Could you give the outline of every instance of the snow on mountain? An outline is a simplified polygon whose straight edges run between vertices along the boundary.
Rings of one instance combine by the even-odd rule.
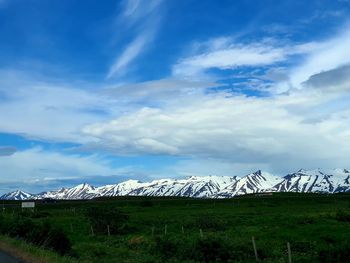
[[[98,196],[122,196],[127,195],[135,189],[139,188],[144,184],[137,180],[129,180],[115,185],[108,185],[96,188],[96,192],[98,193]]]
[[[149,183],[144,183],[141,187],[134,190],[129,194],[132,195],[157,196],[169,196],[198,197],[210,197],[219,191],[223,189],[226,185],[235,180],[236,177],[220,176],[207,176],[203,177],[193,176],[186,179],[177,180],[173,179],[167,179],[155,180]]]
[[[232,177],[224,176],[209,176],[201,177],[195,176],[197,177],[191,177],[187,180],[183,180],[184,186],[180,190],[177,195],[180,196],[184,196],[202,198],[206,198],[214,196],[217,193],[221,191],[226,187],[232,183],[238,181],[236,176]]]
[[[88,184],[84,183],[76,186],[72,188],[62,188],[59,190],[55,191],[43,192],[32,196],[36,199],[42,199],[46,198],[55,199],[68,199],[72,200],[77,199],[90,199],[98,196],[98,194],[96,190],[95,191],[96,188]]]
[[[217,197],[222,197],[220,198],[228,197],[232,197],[238,195],[248,194],[253,193],[270,191],[274,191],[273,187],[281,181],[281,177],[271,175],[271,174],[258,170],[257,172],[249,174],[241,178],[229,185],[221,191],[217,193]]]
[[[281,182],[274,187],[276,191],[286,192],[313,192],[326,193],[345,192],[350,190],[350,186],[349,181],[350,174],[348,170],[342,169],[344,170],[338,169],[321,171],[320,169],[307,171],[302,169],[298,171],[298,172],[286,175]]]
[[[41,192],[41,193],[34,195],[34,199],[46,199],[44,198],[53,199],[64,199],[65,196],[68,189],[64,188],[61,188],[61,189],[54,191]]]
[[[312,192],[327,193],[350,192],[350,171],[345,169],[324,170],[322,171],[318,169],[306,171],[302,169],[294,173],[289,174],[283,177],[275,176],[265,172],[259,171],[247,175],[241,178],[234,176],[193,176],[183,179],[164,179],[154,180],[150,182],[142,182],[135,180],[130,180],[116,184],[97,187],[92,186],[88,184],[81,184],[71,188],[62,188],[56,191],[49,191],[33,195],[19,190],[1,196],[0,199],[13,200],[40,199],[48,198],[55,199],[90,199],[98,197],[127,196],[177,196],[199,198],[225,198],[252,193],[267,192]]]
[[[29,193],[18,190],[2,195],[0,198],[0,200],[26,200],[31,198],[29,197],[33,196]]]

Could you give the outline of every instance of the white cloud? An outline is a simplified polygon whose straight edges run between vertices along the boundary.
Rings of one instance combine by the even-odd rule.
[[[108,119],[111,115],[116,116],[119,110],[122,105],[116,105],[114,101],[96,92],[96,89],[90,89],[87,83],[76,83],[77,86],[83,86],[86,90],[73,87],[75,83],[69,84],[58,81],[51,81],[40,77],[32,77],[30,72],[20,72],[12,70],[2,70],[0,73],[0,113],[0,132],[14,133],[37,138],[51,140],[79,142],[87,141],[78,133],[81,127],[90,123]]]
[[[92,123],[107,121],[124,113],[135,111],[146,104],[172,104],[175,97],[184,100],[190,99],[189,95],[202,94],[207,87],[214,87],[216,83],[194,82],[172,79],[167,79],[134,84],[126,84],[115,87],[101,85],[96,86],[92,83],[87,83],[79,81],[67,83],[57,80],[46,79],[40,75],[36,76],[31,72],[21,72],[13,70],[0,70],[0,112],[5,113],[0,115],[0,132],[20,134],[29,137],[52,141],[64,141],[76,143],[84,143],[91,142],[95,138],[84,136],[80,131],[83,127]]]
[[[219,85],[214,82],[192,81],[176,79],[170,79],[161,79],[157,80],[138,83],[126,84],[118,86],[107,87],[103,92],[106,95],[110,96],[119,100],[120,101],[127,101],[130,103],[139,103],[164,104],[168,104],[173,102],[175,97],[179,99],[185,100],[190,94],[191,96],[198,95],[203,95],[206,89],[212,87],[216,87]]]
[[[204,46],[204,49],[199,47],[199,54],[180,59],[173,67],[173,75],[180,77],[194,78],[203,74],[207,69],[233,69],[239,67],[255,67],[272,65],[285,60],[291,55],[302,54],[308,52],[314,47],[313,43],[304,44],[292,46],[282,46],[277,44],[276,41],[270,39],[259,43],[252,43],[246,44],[234,42],[228,38],[217,38],[198,46]]]
[[[303,63],[291,69],[289,74],[292,87],[297,88],[301,88],[301,83],[307,81],[310,76],[326,71],[328,71],[345,65],[350,63],[349,49],[350,43],[350,28],[346,27],[342,32],[335,36],[330,39],[320,42],[315,46],[313,50],[309,52]]]
[[[350,29],[349,25],[346,25],[336,34],[331,35],[331,37],[327,39],[312,43],[298,46],[299,52],[304,54],[300,62],[284,70],[283,74],[286,78],[282,81],[276,81],[274,86],[269,91],[273,93],[281,93],[286,92],[292,89],[303,89],[310,86],[308,80],[314,76],[320,74],[324,77],[323,73],[328,72],[328,76],[333,75],[342,68],[350,64],[350,57],[348,56],[350,43]],[[334,72],[330,71],[334,70]]]
[[[324,166],[346,166],[350,152],[350,143],[349,108],[328,112],[318,115],[313,110],[327,103],[329,98],[313,91],[269,98],[250,98],[243,96],[228,97],[223,95],[192,97],[192,103],[185,105],[179,102],[178,107],[164,108],[146,108],[105,123],[99,123],[85,127],[82,132],[89,136],[93,136],[99,140],[99,144],[94,146],[111,150],[119,154],[163,154],[201,158],[207,158],[227,161],[238,164],[245,163],[271,163],[275,170],[283,168],[287,169],[294,165],[304,166],[320,164]],[[319,120],[315,122],[308,121],[316,114]]]
[[[95,155],[86,156],[74,155],[66,155],[61,153],[46,151],[40,148],[34,148],[17,152],[10,156],[4,156],[0,158],[0,165],[4,174],[1,178],[1,182],[5,182],[14,181],[26,183],[32,182],[36,180],[48,180],[70,178],[96,176],[105,176],[118,174],[122,170],[110,168],[110,163]]]
[[[73,88],[74,84],[50,84],[50,82],[24,79],[8,72],[2,72],[0,91],[0,111],[7,114],[0,114],[0,131],[27,135],[47,139],[63,140],[82,143],[85,148],[112,152],[116,154],[161,154],[187,157],[194,160],[180,163],[178,169],[168,168],[178,174],[210,172],[229,173],[230,168],[235,169],[234,174],[243,173],[237,169],[260,168],[275,171],[289,171],[300,167],[313,168],[320,166],[326,168],[347,166],[350,152],[350,114],[348,86],[348,59],[343,42],[349,44],[346,33],[324,42],[298,45],[278,45],[273,42],[255,43],[246,45],[234,43],[228,38],[216,38],[207,46],[199,46],[195,55],[182,59],[174,68],[174,75],[195,77],[209,68],[224,69],[245,66],[257,66],[274,65],[291,55],[302,54],[306,59],[298,66],[281,70],[277,66],[269,72],[278,85],[284,82],[294,83],[288,94],[279,95],[271,94],[269,98],[249,97],[218,92],[206,94],[206,87],[215,87],[215,83],[198,82],[175,79],[162,80],[103,89],[101,94],[90,88]],[[1,158],[0,166],[7,160],[9,175],[23,173],[32,178],[41,166],[48,170],[44,174],[111,174],[112,170],[104,162],[93,157],[67,156],[38,149],[33,149]],[[123,70],[142,52],[142,48],[149,40],[141,41],[119,58],[115,63],[116,70],[110,77]]]

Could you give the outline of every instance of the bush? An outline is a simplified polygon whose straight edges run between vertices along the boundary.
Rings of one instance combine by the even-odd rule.
[[[0,225],[1,233],[9,235],[11,237],[19,238],[36,245],[52,249],[60,254],[67,254],[71,252],[71,244],[69,240],[62,230],[51,224],[47,221],[43,222],[34,222],[32,219],[24,217],[26,215],[18,214],[20,215],[10,218],[0,217]]]
[[[48,237],[46,241],[46,247],[51,248],[56,251],[60,254],[62,255],[67,254],[71,252],[71,245],[70,241],[61,229],[56,227],[51,227],[48,233]]]
[[[128,220],[128,216],[119,210],[115,208],[93,207],[87,209],[85,214],[91,224],[93,228],[96,233],[105,234],[107,233],[107,226],[109,226],[111,234],[118,234],[125,233],[128,226],[127,224]]]
[[[148,200],[144,200],[140,202],[139,205],[141,207],[153,207],[153,205],[154,205],[152,201]]]
[[[199,261],[202,262],[227,262],[230,258],[231,260],[231,251],[232,249],[227,242],[220,238],[211,236],[212,237],[207,237],[198,240],[195,246],[194,253],[194,258]]]
[[[25,211],[21,211],[19,214],[20,217],[33,218],[48,218],[50,215],[50,213],[46,212],[41,212],[37,210],[33,211],[27,210],[23,210]]]
[[[298,224],[302,225],[306,225],[315,223],[315,219],[314,218],[309,216],[305,216],[305,217],[298,218],[297,223]]]
[[[350,213],[346,211],[342,210],[338,210],[335,216],[336,220],[339,221],[346,222],[350,222]]]
[[[246,262],[248,258],[252,258],[252,248],[248,247],[243,244],[239,244],[233,245],[228,238],[222,237],[215,235],[209,235],[202,238],[199,237],[194,239],[190,237],[183,237],[179,238],[167,236],[156,237],[150,254],[158,254],[163,261],[161,262],[173,260],[176,262],[184,262],[189,261],[210,263],[213,262],[235,262],[241,260],[240,262]]]
[[[179,257],[179,253],[180,247],[183,243],[180,242],[180,240],[166,236],[162,237],[157,237],[155,238],[155,242],[152,253],[157,253],[161,255],[162,259],[169,259],[175,257]]]
[[[204,216],[197,219],[195,224],[199,229],[206,230],[216,231],[225,230],[226,228],[226,222],[222,220],[215,217]]]
[[[342,243],[335,246],[333,245],[328,246],[318,251],[318,256],[319,262],[327,263],[348,262],[348,261],[350,257],[350,244],[348,243]]]
[[[19,217],[12,221],[11,222],[11,223],[6,231],[7,231],[10,236],[20,238],[27,239],[27,238],[30,234],[30,232],[37,228],[36,227],[32,220],[25,218],[24,218]]]

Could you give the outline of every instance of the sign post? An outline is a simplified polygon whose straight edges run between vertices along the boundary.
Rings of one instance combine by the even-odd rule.
[[[35,206],[35,202],[22,202],[21,207],[23,211],[23,209],[27,209],[29,208],[33,210],[34,211]]]

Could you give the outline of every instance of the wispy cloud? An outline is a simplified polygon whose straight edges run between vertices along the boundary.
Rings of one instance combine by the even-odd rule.
[[[218,38],[205,43],[206,49],[200,49],[199,53],[188,57],[182,58],[173,66],[173,75],[178,77],[195,78],[204,74],[206,70],[213,69],[219,69],[223,70],[228,69],[232,69],[240,67],[258,67],[272,65],[285,60],[290,56],[300,54],[307,52],[313,48],[313,43],[309,43],[300,45],[279,45],[277,40],[269,39],[260,43],[256,42],[250,43],[237,43],[227,38]]]
[[[159,27],[160,16],[160,12],[159,8],[162,2],[161,0],[139,1],[141,0],[127,0],[123,2],[124,8],[119,18],[119,24],[120,28],[128,27],[128,30],[134,31],[135,35],[133,39],[116,58],[110,68],[107,75],[107,79],[117,76],[120,76],[126,74],[128,70],[128,66],[141,54],[145,51],[147,47],[153,40]]]
[[[107,78],[110,78],[116,75],[122,75],[127,72],[126,71],[127,66],[142,52],[146,45],[147,44],[148,44],[152,37],[148,34],[144,34],[140,35],[130,43],[122,53],[116,60],[112,66],[111,67],[108,73]]]
[[[155,9],[159,7],[163,0],[151,0],[147,1],[139,0],[124,0],[122,3],[123,7],[122,16],[129,19],[136,21],[139,20],[153,12]],[[126,23],[131,23],[134,21],[126,21]]]

